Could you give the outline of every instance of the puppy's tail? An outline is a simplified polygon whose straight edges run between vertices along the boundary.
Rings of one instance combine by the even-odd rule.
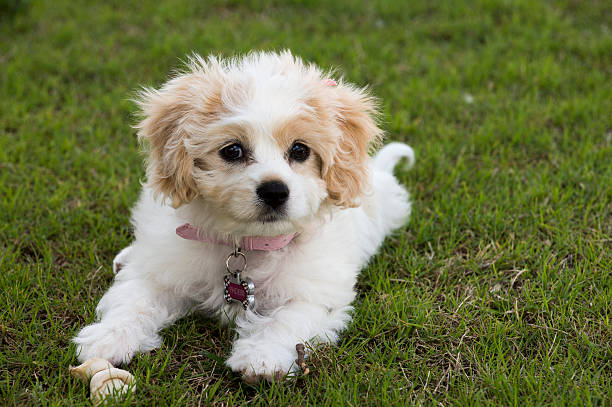
[[[405,143],[394,142],[386,145],[378,152],[375,155],[373,159],[373,163],[376,168],[391,173],[397,164],[402,158],[406,158],[406,169],[410,168],[414,165],[415,157],[413,149]]]

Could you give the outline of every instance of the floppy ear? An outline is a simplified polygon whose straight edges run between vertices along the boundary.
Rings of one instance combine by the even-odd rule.
[[[367,169],[370,146],[382,140],[383,132],[376,124],[375,120],[378,113],[375,99],[367,94],[364,89],[358,89],[345,85],[340,85],[332,90],[336,96],[335,103],[337,124],[341,132],[336,144],[330,166],[323,171],[330,199],[337,205],[347,207],[354,207],[360,204],[355,200],[364,192],[368,185],[368,173]]]
[[[156,195],[162,194],[170,199],[173,207],[178,207],[189,202],[197,196],[197,189],[192,174],[194,164],[187,151],[185,144],[187,135],[182,125],[189,115],[191,108],[181,96],[180,90],[172,81],[159,90],[145,89],[140,92],[136,101],[140,108],[143,118],[136,126],[140,140],[147,140],[150,147],[147,163],[147,184],[152,188]]]

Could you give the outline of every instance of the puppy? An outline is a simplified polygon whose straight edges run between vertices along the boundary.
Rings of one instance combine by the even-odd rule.
[[[368,149],[382,139],[382,133],[375,121],[377,110],[374,98],[364,90],[339,80],[287,52],[278,53],[258,52],[237,59],[202,58],[194,54],[185,69],[157,90],[144,88],[137,99],[143,118],[137,126],[139,138],[148,145],[147,181],[131,215],[135,238],[132,244],[121,251],[114,261],[115,281],[97,305],[97,322],[83,328],[74,339],[80,361],[102,356],[115,364],[128,363],[135,353],[159,348],[162,340],[158,332],[192,311],[202,311],[234,324],[237,333],[226,365],[250,382],[282,376],[297,369],[295,344],[334,343],[349,321],[357,275],[388,234],[405,223],[410,213],[409,195],[391,174],[395,165],[403,156],[412,164],[414,151],[407,145],[392,142],[370,159]]]

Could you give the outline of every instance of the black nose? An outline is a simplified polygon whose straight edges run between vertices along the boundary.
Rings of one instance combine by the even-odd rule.
[[[256,192],[259,198],[267,205],[272,208],[277,209],[286,202],[289,196],[289,190],[286,184],[280,181],[268,181],[263,183],[257,188]]]

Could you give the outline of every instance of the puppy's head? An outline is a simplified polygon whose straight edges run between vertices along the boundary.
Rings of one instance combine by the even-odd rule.
[[[324,202],[346,207],[354,206],[368,184],[367,163],[369,146],[380,139],[382,133],[375,123],[376,108],[374,99],[363,90],[348,84],[331,81],[319,68],[305,64],[287,51],[282,53],[254,53],[240,59],[222,60],[211,56],[205,60],[197,56],[191,57],[186,71],[177,75],[158,90],[144,89],[137,99],[144,119],[137,125],[140,137],[150,145],[147,172],[148,184],[157,194],[166,197],[175,208],[195,200],[206,204],[219,217],[234,225],[255,224],[292,224],[316,215]]]

